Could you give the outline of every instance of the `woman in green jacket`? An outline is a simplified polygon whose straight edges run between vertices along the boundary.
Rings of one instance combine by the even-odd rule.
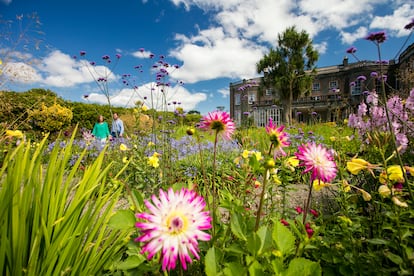
[[[99,141],[100,141],[100,145],[103,147],[105,144],[108,138],[111,138],[108,123],[104,121],[104,117],[101,115],[98,116],[98,121],[96,122],[92,131],[92,135]]]

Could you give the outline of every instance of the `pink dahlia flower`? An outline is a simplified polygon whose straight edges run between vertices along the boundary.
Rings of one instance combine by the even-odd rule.
[[[152,195],[152,203],[146,200],[145,204],[149,211],[148,213],[138,213],[136,216],[140,221],[136,223],[136,227],[141,230],[142,235],[135,239],[135,241],[145,243],[141,251],[141,255],[148,251],[148,259],[150,259],[160,251],[161,255],[162,270],[170,270],[175,268],[178,259],[181,263],[183,269],[187,269],[187,264],[192,262],[191,254],[199,259],[198,250],[198,240],[205,241],[210,240],[210,235],[202,231],[212,228],[211,219],[208,211],[204,211],[205,203],[203,197],[199,196],[193,191],[184,188],[175,192],[170,188],[167,192],[160,190],[159,197]]]
[[[230,116],[227,112],[221,111],[213,111],[215,112],[210,112],[205,116],[202,119],[199,128],[202,129],[210,131],[214,131],[217,133],[221,133],[224,139],[228,139],[229,140],[231,139],[231,135],[234,133],[235,129],[235,125]]]
[[[316,179],[320,180],[324,182],[331,182],[336,176],[337,170],[332,153],[320,144],[317,145],[313,142],[302,145],[298,148],[299,152],[295,153],[296,157],[301,161],[300,166],[305,166],[304,173],[311,172],[311,181]]]
[[[266,127],[266,131],[269,135],[276,152],[282,154],[280,155],[286,156],[286,154],[283,150],[282,148],[290,145],[289,139],[289,135],[285,132],[283,131],[284,127],[283,125],[279,127],[278,128],[276,124],[273,124],[273,122],[272,118],[269,118],[269,122],[267,126]]]

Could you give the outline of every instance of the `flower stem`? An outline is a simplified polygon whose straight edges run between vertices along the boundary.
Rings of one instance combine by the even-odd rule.
[[[312,191],[313,187],[313,181],[314,180],[310,179],[310,184],[309,189],[308,196],[305,203],[304,210],[303,220],[303,224],[305,224],[307,216],[308,211],[309,213],[309,208],[310,204]],[[319,182],[318,184],[320,185],[320,180],[318,180]]]
[[[256,217],[255,231],[257,231],[259,227],[261,215],[262,210],[263,206],[264,196],[266,189],[267,179],[267,175],[269,170],[267,168],[265,171],[263,183],[262,190],[260,197],[259,205],[258,208],[257,212]]]

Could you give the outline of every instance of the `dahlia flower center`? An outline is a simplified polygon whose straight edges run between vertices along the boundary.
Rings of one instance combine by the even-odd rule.
[[[211,124],[211,129],[218,131],[220,131],[224,130],[225,126],[224,126],[223,122],[219,121],[213,121]]]
[[[188,226],[188,220],[185,216],[181,214],[173,213],[167,219],[167,223],[168,231],[172,234],[179,234],[186,231]]]

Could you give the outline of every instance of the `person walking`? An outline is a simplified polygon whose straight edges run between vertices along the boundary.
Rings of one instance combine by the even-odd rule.
[[[118,113],[113,113],[113,120],[111,130],[111,134],[113,138],[116,138],[123,137],[124,131],[124,126],[123,121],[119,118]]]
[[[104,121],[104,117],[101,115],[98,116],[98,120],[95,124],[92,131],[92,134],[100,143],[101,148],[103,148],[108,138],[111,138],[111,135],[110,135],[108,123]]]

